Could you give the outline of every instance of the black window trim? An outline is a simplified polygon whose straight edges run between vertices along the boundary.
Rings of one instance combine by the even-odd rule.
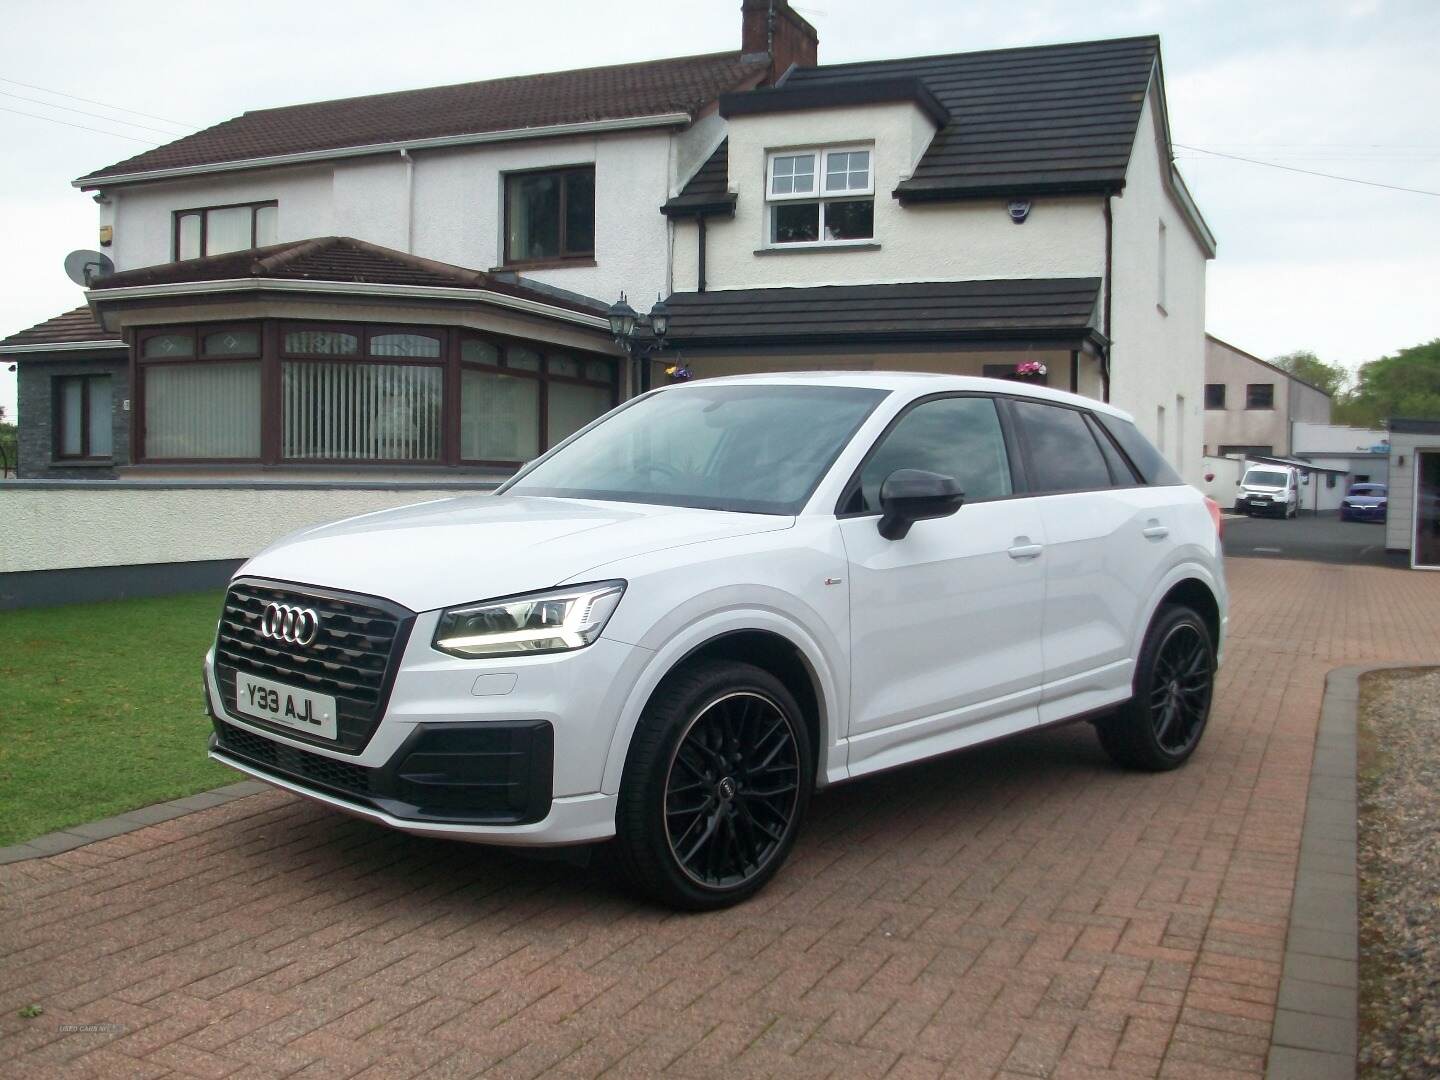
[[[1004,402],[1007,396],[985,391],[943,391],[916,398],[904,406],[875,438],[843,487],[835,505],[835,517],[840,520],[882,516],[880,509],[848,511],[844,509],[858,489],[863,470],[895,428],[910,412],[921,405],[938,400],[954,398],[986,398],[994,403],[1005,446],[1011,477],[1011,494],[982,499],[966,499],[966,505],[1007,501],[1027,496],[1028,481],[1016,450],[1017,433]]]
[[[1117,483],[1109,462],[1097,442],[1096,449],[1112,482],[1104,487],[1073,488],[1060,490],[1038,488],[1030,481],[1028,464],[1032,455],[1032,449],[1017,417],[1014,421],[1017,436],[1022,446],[1022,452],[1027,464],[1027,486],[1025,492],[1026,497],[1042,497],[1092,493],[1148,486],[1139,476],[1139,471],[1119,446],[1115,446],[1121,458],[1130,468],[1133,475],[1131,484]],[[1012,395],[1007,398],[1007,412],[1013,403],[1023,402],[1070,410],[1080,414],[1085,427],[1093,439],[1097,428],[1104,430],[1102,425],[1094,419],[1093,411],[1082,406],[1071,403],[1021,395]]]

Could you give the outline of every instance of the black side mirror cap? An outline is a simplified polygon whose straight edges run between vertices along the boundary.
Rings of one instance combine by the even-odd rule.
[[[878,524],[880,535],[888,540],[899,540],[907,536],[913,522],[947,517],[959,510],[964,501],[964,494],[954,477],[918,469],[900,469],[890,474],[882,484],[880,492],[881,517]]]

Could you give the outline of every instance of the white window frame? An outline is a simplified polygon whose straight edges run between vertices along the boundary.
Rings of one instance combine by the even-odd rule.
[[[825,240],[825,205],[831,202],[849,202],[875,198],[875,148],[873,144],[835,144],[823,146],[778,149],[767,151],[765,180],[766,202],[764,245],[766,249],[787,250],[821,247],[871,245],[875,243],[873,232],[871,237]],[[817,241],[778,242],[774,240],[773,205],[794,202],[818,204]],[[866,188],[848,188],[842,191],[826,192],[825,180],[831,155],[865,152],[868,156],[868,175]],[[776,159],[808,156],[814,157],[813,187],[803,192],[773,193]]]

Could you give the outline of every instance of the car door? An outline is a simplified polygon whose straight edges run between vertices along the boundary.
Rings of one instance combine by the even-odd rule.
[[[1123,700],[1130,694],[1136,624],[1174,550],[1173,489],[1145,486],[1102,426],[1083,408],[1031,399],[1013,399],[1009,405],[1025,457],[1025,471],[1046,538],[1046,590],[1043,621],[1044,687],[1039,708],[1040,723],[1051,722]]]
[[[841,501],[839,524],[849,564],[851,667],[851,715],[848,730],[849,767],[853,776],[1034,725],[1043,661],[1040,639],[1044,596],[1044,539],[1038,510],[1030,500],[1013,497],[1017,488],[1012,452],[993,396],[955,393],[922,399],[903,412],[873,447]],[[957,478],[966,494],[965,504],[950,517],[916,522],[905,538],[891,542],[878,534],[879,490],[885,478],[898,469],[923,469]]]

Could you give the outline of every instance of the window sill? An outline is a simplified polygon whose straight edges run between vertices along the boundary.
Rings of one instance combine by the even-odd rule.
[[[768,246],[753,250],[755,256],[767,256],[789,254],[808,254],[881,250],[880,242],[868,241],[829,241],[831,242],[801,243]]]
[[[489,273],[514,272],[531,270],[596,267],[598,264],[594,258],[584,258],[543,260],[525,262],[513,262],[490,268]]]
[[[114,458],[74,458],[52,457],[50,466],[56,468],[113,468],[115,464]]]

